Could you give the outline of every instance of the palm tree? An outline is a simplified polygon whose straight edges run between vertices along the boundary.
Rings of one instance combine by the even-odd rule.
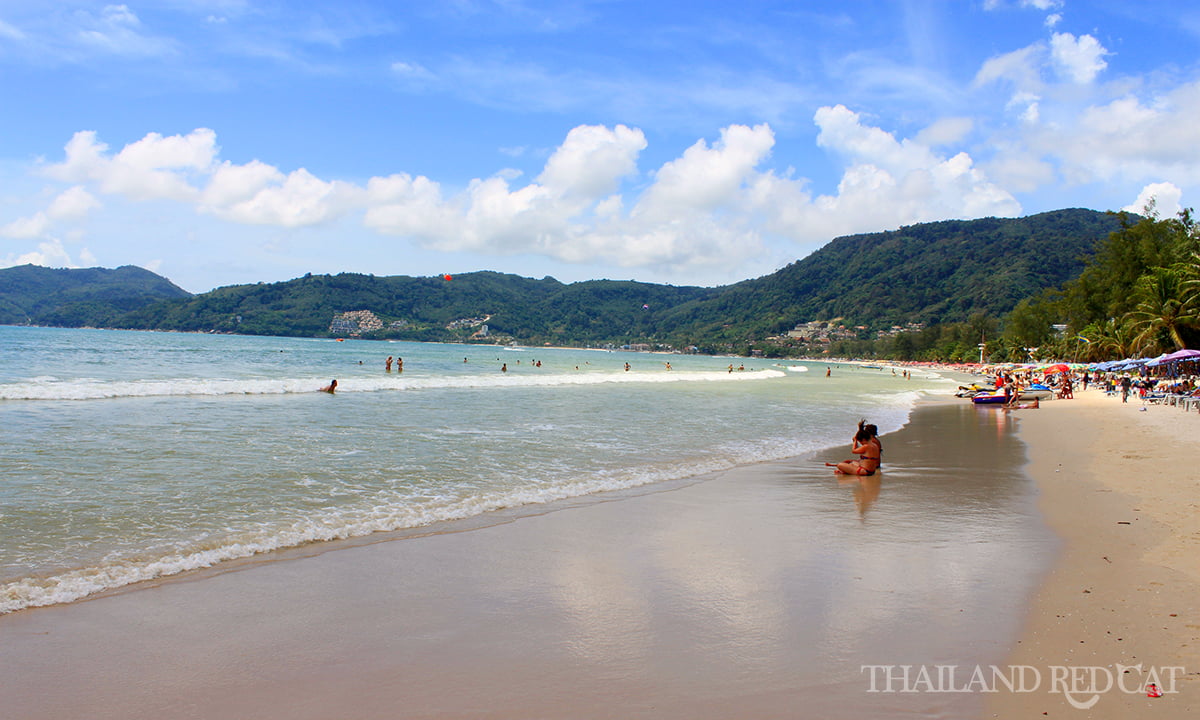
[[[1096,339],[1091,343],[1098,348],[1101,353],[1108,355],[1112,359],[1120,359],[1132,357],[1140,353],[1144,348],[1144,342],[1131,323],[1123,320],[1119,321],[1114,318],[1105,322],[1103,326],[1094,329]],[[1090,330],[1096,326],[1088,326]]]
[[[1185,344],[1179,332],[1181,327],[1193,325],[1197,319],[1196,293],[1185,277],[1185,269],[1179,265],[1172,267],[1154,267],[1139,279],[1134,290],[1135,307],[1127,314],[1140,338],[1157,344],[1165,336],[1176,350],[1184,348]]]

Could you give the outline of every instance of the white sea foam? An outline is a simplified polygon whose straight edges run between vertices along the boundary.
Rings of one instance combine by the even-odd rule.
[[[313,392],[329,382],[327,378],[311,376],[291,379],[218,379],[186,378],[127,381],[109,381],[86,378],[64,381],[44,379],[0,386],[0,400],[93,400],[132,397],[260,395],[277,395]],[[591,372],[532,374],[509,373],[430,376],[409,376],[352,377],[339,380],[338,393],[466,388],[543,387],[629,383],[741,382],[782,377],[784,373],[770,369],[751,371],[730,373],[726,371]]]
[[[380,499],[368,508],[353,511],[328,509],[277,527],[259,527],[233,535],[218,542],[209,537],[196,541],[192,547],[175,548],[154,558],[112,558],[94,566],[65,571],[45,577],[28,577],[0,585],[0,615],[22,609],[72,602],[89,596],[141,582],[215,566],[224,562],[318,542],[341,540],[470,518],[498,510],[551,502],[609,491],[623,490],[720,471],[748,462],[779,459],[815,449],[797,444],[788,445],[739,442],[729,444],[722,455],[684,466],[674,463],[615,471],[598,472],[573,481],[547,486],[525,485],[486,495],[475,494],[453,499],[438,497],[425,502],[412,502],[405,498]]]
[[[865,377],[858,384],[805,382],[809,366],[798,362],[680,356],[661,358],[630,354],[598,363],[594,353],[536,348],[544,369],[510,359],[507,374],[476,348],[428,345],[403,348],[409,371],[398,375],[358,364],[359,356],[378,351],[378,345],[286,340],[0,328],[0,334],[58,338],[57,348],[39,342],[0,344],[13,359],[0,365],[0,443],[9,448],[4,522],[0,523],[0,612],[65,602],[144,581],[309,543],[423,526],[508,508],[621,489],[798,455],[837,444],[862,415],[888,433],[902,426],[919,391],[937,383]],[[314,392],[332,377],[340,381],[338,399]],[[132,412],[138,398],[171,397],[171,403],[144,403],[148,412]],[[88,343],[95,351],[63,361],[67,350]],[[744,361],[748,370],[728,372],[727,365]]]

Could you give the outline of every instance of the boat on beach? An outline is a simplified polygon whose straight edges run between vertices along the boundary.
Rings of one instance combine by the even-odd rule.
[[[1027,388],[1022,389],[1019,394],[1019,399],[1026,400],[1038,399],[1039,400],[1051,399],[1054,395],[1054,389],[1048,386],[1040,383],[1036,383]]]
[[[1006,396],[1002,391],[997,393],[981,393],[974,395],[971,399],[974,404],[981,405],[1003,405],[1009,400],[1009,396]]]

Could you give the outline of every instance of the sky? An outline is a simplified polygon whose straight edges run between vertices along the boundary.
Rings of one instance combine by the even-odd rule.
[[[336,3],[283,0],[159,0],[142,3],[0,0],[0,267],[31,263],[53,267],[142,266],[191,291],[337,272],[424,276],[491,270],[570,282],[601,278],[715,287],[766,275],[842,236],[938,220],[1020,216],[1069,207],[1141,211],[1149,204],[1164,218],[1195,204],[1200,190],[1200,5],[1185,0],[845,0],[841,2],[690,0],[342,0]]]

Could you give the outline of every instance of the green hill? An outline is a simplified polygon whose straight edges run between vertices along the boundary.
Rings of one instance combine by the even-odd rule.
[[[1090,210],[1067,209],[1014,219],[988,218],[969,221],[946,221],[914,225],[887,232],[839,237],[809,256],[770,275],[728,286],[717,297],[676,309],[672,322],[684,333],[702,337],[761,337],[781,333],[802,321],[843,319],[847,325],[879,329],[911,322],[932,323],[961,322],[980,312],[999,318],[1012,310],[1019,301],[1078,276],[1099,242],[1120,227],[1119,217]]]
[[[189,298],[190,294],[159,275],[135,266],[123,266],[118,268],[54,269],[29,264],[21,266],[0,269],[0,324],[27,324],[76,327],[87,326],[112,326],[120,323],[125,314],[160,300]]]
[[[341,313],[368,310],[383,324],[362,336],[431,341],[456,341],[474,338],[486,320],[489,342],[509,339],[528,344],[587,345],[641,343],[726,349],[783,333],[802,322],[839,319],[843,324],[875,330],[916,321],[928,324],[961,322],[981,313],[999,319],[1024,299],[1078,276],[1099,242],[1120,227],[1117,216],[1074,208],[1015,219],[992,218],[919,224],[894,231],[838,238],[807,257],[766,276],[719,288],[682,287],[625,281],[597,280],[566,284],[549,277],[540,280],[492,272],[476,272],[447,278],[349,274],[313,275],[277,283],[229,286],[193,297],[150,272],[128,267],[115,270],[63,271],[27,266],[0,271],[0,315],[0,321],[74,326],[95,325],[148,329],[296,336],[331,336],[346,332],[330,324]]]

